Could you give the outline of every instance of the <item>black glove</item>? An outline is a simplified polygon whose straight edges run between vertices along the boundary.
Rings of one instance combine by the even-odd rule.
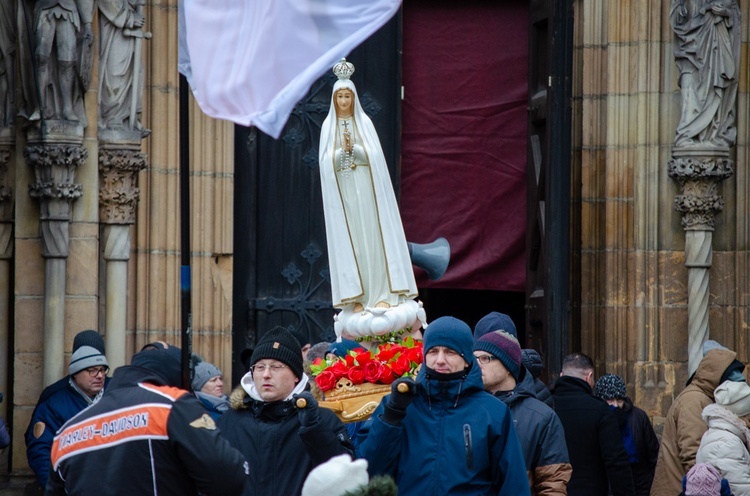
[[[293,396],[293,401],[297,409],[298,418],[302,427],[311,427],[317,425],[320,420],[318,403],[310,391],[306,391]],[[301,400],[304,400],[306,406],[301,406]]]
[[[385,406],[382,418],[384,421],[392,425],[399,425],[402,419],[405,417],[407,408],[411,403],[416,395],[417,387],[415,381],[409,377],[404,377],[398,379],[391,384],[391,393]],[[399,392],[399,385],[405,384],[408,390],[404,392]]]

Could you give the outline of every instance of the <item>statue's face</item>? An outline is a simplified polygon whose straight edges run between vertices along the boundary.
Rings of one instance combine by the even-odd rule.
[[[336,92],[335,99],[334,98],[337,114],[338,116],[343,117],[347,117],[352,114],[353,104],[353,100],[354,96],[352,91],[348,89],[341,89]]]

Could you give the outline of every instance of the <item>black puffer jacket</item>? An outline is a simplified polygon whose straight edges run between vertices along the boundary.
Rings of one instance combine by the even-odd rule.
[[[293,400],[270,403],[253,400],[240,385],[230,395],[230,409],[216,422],[222,434],[243,454],[250,464],[250,476],[245,495],[298,495],[310,471],[316,466],[335,456],[343,454],[355,455],[345,426],[331,410],[320,408],[320,422],[314,426],[302,429]]]

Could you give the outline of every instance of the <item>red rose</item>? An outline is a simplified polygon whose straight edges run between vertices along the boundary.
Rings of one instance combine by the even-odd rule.
[[[333,373],[327,370],[324,370],[319,374],[315,377],[315,381],[319,388],[323,391],[328,391],[333,389],[337,383],[337,379]]]
[[[324,360],[320,357],[317,357],[312,363],[312,365],[322,365]]]
[[[359,366],[355,366],[350,368],[348,372],[347,376],[355,385],[364,383],[365,378],[365,374],[363,368]]]
[[[394,353],[394,357],[397,353],[399,353],[403,352],[406,348],[405,346],[399,345],[394,345],[391,347],[391,351]]]
[[[405,352],[410,361],[421,363],[423,360],[423,350],[421,346],[414,346],[416,347],[408,348]]]
[[[396,355],[396,351],[394,351],[394,347],[388,346],[384,348],[378,353],[378,359],[384,362],[387,362]]]
[[[380,374],[380,370],[381,364],[376,361],[368,361],[363,367],[364,379],[369,382],[374,383],[377,381]]]
[[[371,361],[372,361],[372,356],[370,352],[365,350],[357,354],[355,358],[356,362],[361,366],[363,366],[367,363]]]
[[[355,357],[354,356],[350,354],[346,354],[344,358],[345,362],[348,367],[354,366]]]
[[[382,366],[380,370],[380,374],[378,378],[378,382],[384,384],[391,384],[396,378],[392,369],[387,366]]]
[[[341,360],[338,360],[325,370],[330,371],[333,373],[337,380],[347,375],[348,368],[345,362]]]
[[[411,367],[410,361],[404,353],[401,353],[394,361],[389,364],[393,371],[396,376],[400,377],[404,374],[410,371]]]

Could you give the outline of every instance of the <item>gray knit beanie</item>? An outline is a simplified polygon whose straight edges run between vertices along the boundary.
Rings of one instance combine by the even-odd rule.
[[[69,375],[74,375],[82,370],[92,367],[102,366],[108,368],[108,363],[105,356],[96,349],[90,346],[81,346],[73,353],[69,367]]]
[[[205,361],[201,361],[194,367],[194,376],[192,382],[192,387],[194,391],[200,391],[205,384],[211,379],[217,376],[223,376],[222,371],[214,365]]]

